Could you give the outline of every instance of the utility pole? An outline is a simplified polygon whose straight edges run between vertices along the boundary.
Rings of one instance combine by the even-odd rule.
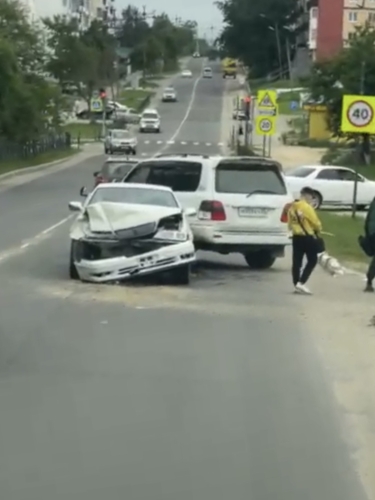
[[[275,23],[274,28],[276,39],[278,55],[280,72],[280,79],[281,79],[283,74],[282,57],[281,45],[279,29],[278,23]]]
[[[355,174],[353,194],[352,217],[352,218],[356,218],[357,203],[358,183],[358,168],[356,163]],[[365,87],[365,76],[366,64],[363,60],[361,64],[360,79],[360,95],[364,95]],[[361,141],[357,139],[358,143],[357,145],[358,151],[358,160],[361,161],[361,153],[365,153],[361,146]],[[363,147],[365,140],[365,133],[363,136]]]
[[[141,16],[144,21],[146,21],[150,19],[154,20],[156,16],[154,11],[150,13],[147,12],[146,7],[144,4],[142,8],[142,12]],[[143,78],[145,81],[146,75],[147,57],[146,52],[146,48],[147,47],[143,46]]]

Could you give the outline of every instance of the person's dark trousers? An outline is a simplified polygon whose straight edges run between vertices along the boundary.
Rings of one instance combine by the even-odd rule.
[[[292,239],[292,274],[294,287],[298,283],[305,284],[308,280],[317,263],[317,253],[314,238],[306,235],[295,235]],[[307,262],[301,273],[301,271],[303,260],[306,255]]]

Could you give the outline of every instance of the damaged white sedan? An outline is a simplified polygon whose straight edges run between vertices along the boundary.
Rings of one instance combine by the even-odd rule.
[[[166,187],[141,184],[99,184],[88,196],[81,188],[81,196],[87,196],[85,203],[69,202],[69,209],[80,213],[71,227],[70,278],[85,281],[98,283],[122,281],[134,277],[153,273],[168,272],[174,284],[189,284],[191,263],[196,259],[192,233],[189,226],[187,217],[196,215],[196,209],[183,210],[171,189]]]

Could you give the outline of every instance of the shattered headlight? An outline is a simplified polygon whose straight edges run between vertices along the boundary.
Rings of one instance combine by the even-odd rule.
[[[158,231],[156,235],[155,236],[156,239],[159,239],[171,241],[182,242],[189,240],[189,236],[186,232],[182,231],[178,231],[168,230],[161,229],[163,230]]]

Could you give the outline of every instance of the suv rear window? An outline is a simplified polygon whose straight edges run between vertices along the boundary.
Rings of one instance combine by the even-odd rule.
[[[267,194],[283,195],[287,193],[286,187],[277,165],[266,164],[253,162],[243,163],[227,161],[218,165],[216,171],[216,192],[221,193],[227,193],[250,194],[254,192],[263,192]]]
[[[161,162],[144,162],[132,171],[129,176],[125,179],[125,182],[153,184],[169,187],[176,192],[195,192],[198,188],[200,181],[202,168],[202,164],[198,162],[176,161],[165,161]]]
[[[121,163],[111,162],[105,163],[102,169],[102,175],[107,178],[110,177],[122,178],[125,177],[136,164],[138,162],[134,161],[136,162],[126,163]]]

